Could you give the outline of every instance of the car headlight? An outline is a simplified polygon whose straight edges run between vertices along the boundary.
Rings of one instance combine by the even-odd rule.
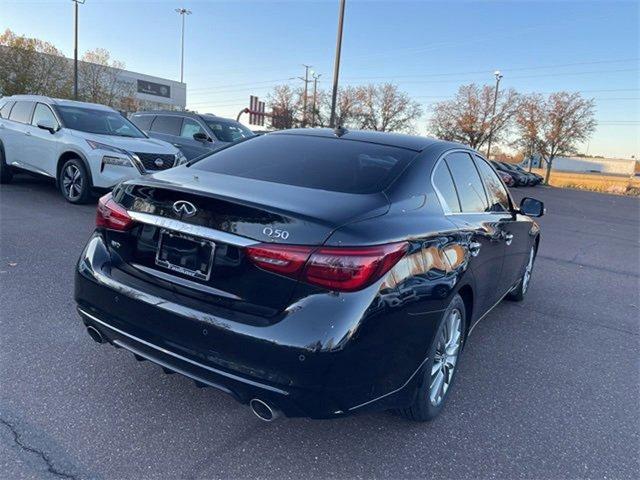
[[[127,167],[132,167],[134,166],[130,158],[124,158],[105,155],[102,159],[102,166],[107,165],[111,165]]]
[[[178,151],[175,155],[175,161],[174,166],[177,166],[182,165],[187,163],[188,161],[184,154],[179,150]]]

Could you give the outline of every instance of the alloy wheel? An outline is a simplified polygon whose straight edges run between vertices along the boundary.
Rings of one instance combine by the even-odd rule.
[[[454,308],[448,315],[439,331],[438,336],[436,350],[431,370],[429,397],[432,405],[437,406],[441,403],[452,381],[462,341],[462,318],[460,310]]]
[[[81,170],[76,165],[70,164],[64,170],[62,179],[62,183],[65,193],[70,200],[76,200],[82,194],[84,181]]]

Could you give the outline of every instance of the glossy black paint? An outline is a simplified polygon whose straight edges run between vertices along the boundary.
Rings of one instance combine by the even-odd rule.
[[[248,263],[241,247],[219,244],[214,275],[207,292],[191,288],[188,283],[164,280],[139,269],[139,264],[153,269],[151,258],[158,229],[140,225],[125,234],[97,229],[82,253],[76,273],[75,298],[83,321],[97,329],[111,342],[205,384],[216,386],[246,404],[252,397],[269,401],[289,416],[334,417],[361,411],[405,407],[412,403],[421,379],[421,372],[442,315],[455,294],[460,293],[466,305],[468,330],[519,281],[532,247],[536,249],[540,234],[537,224],[511,204],[509,212],[446,215],[431,182],[431,172],[441,157],[451,150],[469,150],[460,145],[415,137],[367,132],[348,132],[341,141],[362,141],[398,146],[415,151],[416,157],[387,191],[369,195],[343,194],[204,173],[189,167],[181,167],[120,185],[113,197],[129,210],[172,218],[169,206],[176,199],[191,199],[205,205],[202,216],[182,220],[257,241],[293,242],[264,237],[263,229],[285,226],[301,245],[361,246],[409,241],[408,253],[386,275],[365,289],[349,293],[333,292],[263,271]],[[334,135],[331,131],[301,130],[276,135]],[[472,254],[475,242],[481,244],[477,257]]]

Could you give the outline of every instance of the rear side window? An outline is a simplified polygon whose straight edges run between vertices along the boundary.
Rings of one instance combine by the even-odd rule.
[[[416,155],[416,152],[404,149],[336,138],[330,138],[300,135],[273,134],[252,138],[216,152],[195,163],[192,168],[223,174],[277,183],[316,189],[349,193],[370,193],[379,192],[387,188]]]
[[[152,132],[170,135],[179,136],[182,123],[182,117],[178,116],[158,115],[153,123],[151,127]]]
[[[448,168],[445,162],[441,160],[435,168],[433,175],[433,183],[439,194],[441,202],[444,202],[443,208],[444,210],[452,213],[456,213],[460,212],[460,206],[458,198],[452,178]]]
[[[22,101],[17,101],[11,111],[9,118],[11,120],[22,123],[30,123],[31,117],[32,112],[34,107],[34,102]]]
[[[451,172],[460,202],[461,211],[464,213],[484,212],[488,205],[482,182],[472,159],[469,154],[462,152],[455,152],[446,156],[446,162]]]
[[[477,166],[484,182],[487,196],[489,200],[489,206],[488,211],[497,212],[504,212],[509,210],[509,198],[506,190],[503,184],[489,164],[482,158],[478,156],[475,156]]]
[[[10,113],[11,109],[15,102],[13,101],[7,101],[0,109],[0,118],[8,118]]]
[[[155,116],[149,115],[133,115],[130,120],[135,125],[140,129],[144,131],[149,131],[153,120]]]

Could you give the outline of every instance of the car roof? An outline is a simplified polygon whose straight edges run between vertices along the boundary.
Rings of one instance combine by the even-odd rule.
[[[158,115],[181,116],[195,118],[210,119],[214,119],[230,121],[234,121],[234,120],[214,115],[215,114],[201,114],[194,112],[185,111],[167,110],[154,110],[150,111],[141,111],[135,112],[131,114],[132,116],[137,115]]]
[[[115,111],[115,109],[101,104],[71,100],[54,98],[41,95],[12,95],[14,96],[4,97],[3,100],[12,101],[25,101],[44,102],[51,105],[72,106],[82,107],[95,109],[109,111]]]
[[[364,130],[359,130],[343,129],[339,131],[327,128],[300,128],[272,132],[268,135],[298,135],[331,138],[343,138],[348,140],[379,144],[412,150],[419,152],[433,146],[440,146],[447,149],[454,148],[470,148],[460,144],[441,140],[433,138],[414,135]]]

